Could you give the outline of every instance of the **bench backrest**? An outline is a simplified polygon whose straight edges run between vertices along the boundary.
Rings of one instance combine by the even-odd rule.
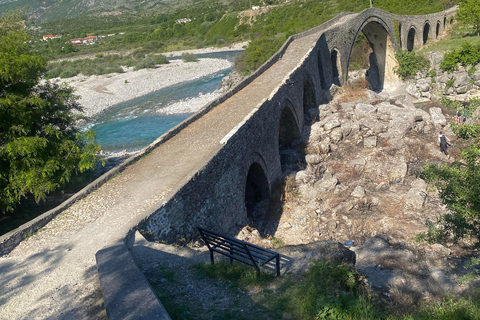
[[[231,255],[249,260],[251,256],[256,261],[260,261],[262,264],[270,260],[278,254],[278,253],[232,237],[221,235],[212,231],[199,227],[197,227],[202,237],[209,249],[229,256]]]

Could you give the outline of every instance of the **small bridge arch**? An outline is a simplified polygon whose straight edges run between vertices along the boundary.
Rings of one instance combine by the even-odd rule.
[[[307,74],[303,82],[303,110],[305,123],[309,122],[312,120],[310,116],[309,111],[317,106],[315,89],[313,85],[313,81],[312,81],[310,76]]]
[[[332,83],[333,83],[337,85],[341,85],[341,84],[340,80],[342,75],[341,68],[341,56],[340,52],[337,48],[333,48],[330,54],[331,66],[332,66],[331,71],[332,69]]]
[[[246,213],[249,225],[258,229],[260,228],[268,211],[270,203],[270,184],[267,178],[266,169],[261,164],[263,161],[254,161],[250,165],[246,176],[244,196]],[[259,160],[260,157],[257,153],[255,157]]]
[[[423,45],[425,45],[429,39],[430,31],[430,22],[427,20],[424,25],[423,28]]]
[[[417,45],[416,36],[417,31],[415,27],[413,26],[412,25],[409,29],[407,36],[407,49],[408,51],[412,51]]]

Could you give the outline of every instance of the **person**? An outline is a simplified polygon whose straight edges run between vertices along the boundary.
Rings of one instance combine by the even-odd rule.
[[[463,109],[461,117],[461,122],[464,123],[467,119],[467,117],[468,113],[466,109],[464,107],[464,111]]]
[[[456,111],[457,120],[457,124],[461,124],[461,114],[458,108]]]
[[[438,136],[438,141],[440,144],[440,151],[443,152],[449,159],[449,155],[447,149],[448,146],[451,146],[450,141],[441,131]]]

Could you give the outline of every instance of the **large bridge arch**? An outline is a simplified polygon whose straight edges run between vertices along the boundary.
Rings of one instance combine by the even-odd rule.
[[[350,48],[347,66],[347,72],[355,42],[361,31],[364,34],[368,41],[373,52],[369,59],[370,61],[370,68],[368,72],[368,78],[371,88],[378,91],[399,81],[398,76],[394,74],[393,69],[397,64],[395,57],[395,52],[394,35],[386,22],[376,16],[369,17],[361,24],[356,33]]]

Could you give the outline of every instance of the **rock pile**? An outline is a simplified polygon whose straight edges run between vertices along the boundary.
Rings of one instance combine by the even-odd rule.
[[[409,94],[421,101],[426,101],[434,98],[439,99],[444,95],[455,100],[464,100],[474,96],[480,96],[480,64],[473,68],[469,68],[459,65],[457,70],[450,73],[442,71],[440,67],[440,63],[444,57],[444,53],[434,52],[429,57],[431,64],[431,71],[428,73],[418,73],[414,80],[410,80],[406,89]]]

